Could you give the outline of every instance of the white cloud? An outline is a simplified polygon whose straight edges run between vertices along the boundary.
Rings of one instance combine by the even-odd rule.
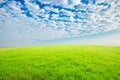
[[[52,14],[52,19],[56,19],[54,20],[58,19],[59,15],[57,14]]]
[[[80,0],[71,0],[71,1],[73,5],[77,5],[80,4]]]
[[[66,2],[69,0],[46,0],[42,1],[44,0],[38,0],[41,2],[45,4],[48,4],[61,6],[65,6],[69,3]]]
[[[50,10],[56,13],[59,13],[59,11],[56,7],[56,9],[52,7],[51,8]]]
[[[27,0],[25,0],[25,4],[27,8],[31,11],[38,11],[39,10],[39,6],[33,3],[31,3]]]
[[[73,17],[74,15],[75,14],[70,11],[68,11],[63,9],[61,10],[60,11],[67,16]]]
[[[80,0],[71,0],[71,4],[68,4],[68,0],[39,0],[41,3],[50,4],[50,6],[46,6],[43,8],[39,8],[39,5],[32,3],[27,0],[25,2],[25,6],[29,11],[21,10],[21,7],[24,7],[22,4],[15,1],[11,1],[11,3],[7,3],[8,5],[7,7],[7,5],[0,8],[0,32],[2,35],[3,33],[6,38],[3,39],[8,39],[8,40],[17,38],[30,39],[53,39],[69,37],[72,35],[72,37],[81,36],[99,33],[103,33],[103,32],[115,30],[120,29],[120,8],[119,4],[120,2],[115,3],[115,2],[111,0],[105,2],[110,2],[111,6],[112,7],[108,8],[105,6],[95,5],[97,4],[106,1],[104,0],[100,0],[94,5],[90,4],[86,5],[81,3]],[[61,9],[57,8],[55,8],[51,5],[56,5],[62,7]],[[32,17],[28,17],[28,13],[32,15]],[[60,14],[67,15],[61,17]],[[77,5],[76,9],[75,9],[74,5]],[[81,10],[87,12],[82,13]],[[106,9],[105,11],[101,11],[104,9]],[[51,11],[55,13],[50,13]],[[77,16],[78,16],[78,18],[74,18]],[[81,18],[85,18],[86,19],[81,19]],[[90,10],[91,12],[88,11]],[[11,35],[10,37],[8,36]]]
[[[70,20],[73,21],[74,21],[74,19],[71,15],[70,17]]]
[[[90,7],[84,4],[78,4],[76,7],[77,10],[85,10]]]

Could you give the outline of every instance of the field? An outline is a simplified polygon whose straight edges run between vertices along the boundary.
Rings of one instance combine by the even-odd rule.
[[[1,48],[0,51],[0,80],[120,80],[120,47],[111,46],[107,46],[87,45],[82,45],[73,44],[69,45],[61,45],[41,46],[32,47],[16,48]]]

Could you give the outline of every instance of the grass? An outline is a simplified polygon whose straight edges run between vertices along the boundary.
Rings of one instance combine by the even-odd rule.
[[[16,48],[1,48],[0,51],[0,80],[120,80],[120,47],[108,46],[104,46],[84,45],[78,45],[74,44],[76,45],[61,45],[41,46],[36,47]]]

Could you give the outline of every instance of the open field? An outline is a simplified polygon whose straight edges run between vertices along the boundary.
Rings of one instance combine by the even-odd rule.
[[[0,80],[120,80],[120,47],[104,46],[85,45],[81,45],[73,44],[75,45],[70,44],[72,45],[61,45],[41,46],[34,47],[16,48],[1,48],[0,51]]]

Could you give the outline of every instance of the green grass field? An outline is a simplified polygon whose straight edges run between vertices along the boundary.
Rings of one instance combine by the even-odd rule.
[[[73,44],[75,45],[70,44],[72,45],[61,45],[41,46],[36,47],[16,48],[1,48],[0,51],[0,80],[120,80],[120,47],[108,46],[103,46],[85,45],[81,45]]]

